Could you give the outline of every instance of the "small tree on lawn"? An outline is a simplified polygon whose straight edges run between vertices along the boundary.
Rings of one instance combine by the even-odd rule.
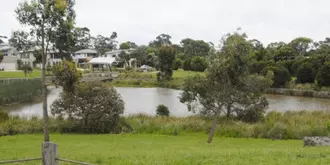
[[[159,81],[168,80],[172,77],[173,72],[172,67],[173,69],[173,62],[175,59],[175,49],[171,46],[162,46],[159,50],[159,65],[160,71],[157,75],[158,82]]]
[[[36,44],[41,47],[42,57],[42,69],[43,91],[43,114],[45,122],[44,127],[44,141],[47,142],[49,141],[48,128],[47,93],[46,74],[46,56],[50,46],[55,44],[55,39],[59,37],[54,34],[59,28],[61,23],[68,21],[73,23],[75,15],[73,10],[74,2],[73,0],[25,0],[20,3],[15,11],[16,17],[20,24],[25,26],[30,29],[29,34],[37,41]]]
[[[60,117],[67,116],[79,129],[76,131],[87,133],[106,133],[117,132],[116,130],[120,120],[120,116],[124,111],[124,103],[121,97],[114,88],[106,86],[100,83],[82,83],[77,85],[73,93],[62,92],[59,99],[56,100],[51,106],[51,113],[56,116]]]
[[[31,66],[27,64],[25,64],[21,66],[22,71],[23,70],[25,77],[26,78],[28,73],[31,73],[32,71],[33,70]]]
[[[258,121],[264,114],[268,104],[267,100],[262,95],[262,91],[269,86],[270,81],[260,77],[250,76],[248,72],[248,57],[250,54],[249,46],[244,36],[236,33],[228,36],[224,41],[224,45],[221,51],[221,55],[214,59],[209,67],[205,78],[198,75],[187,79],[183,87],[183,92],[180,97],[180,101],[187,104],[188,110],[194,112],[198,112],[202,115],[209,116],[213,118],[211,129],[209,133],[208,143],[211,143],[216,127],[218,118],[222,115],[228,114],[226,116],[234,115],[238,118],[246,121],[253,122]]]

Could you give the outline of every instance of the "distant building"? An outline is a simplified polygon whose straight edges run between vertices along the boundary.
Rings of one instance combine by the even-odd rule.
[[[35,60],[34,54],[34,50],[29,50],[31,51],[21,51],[19,55],[19,59],[23,62],[21,63],[25,65],[30,65],[32,69],[34,66],[33,64]]]
[[[0,64],[0,69],[9,70],[18,70],[18,60],[21,60],[23,65],[30,65],[33,69],[34,65],[34,62],[36,59],[34,55],[35,51],[35,49],[30,49],[32,50],[18,52],[15,48],[6,43],[4,44],[5,43],[1,44],[0,45],[0,51],[3,55],[4,53],[4,58],[2,62]],[[46,65],[53,66],[62,63],[62,59],[61,56],[58,51],[52,51],[52,50],[47,52],[47,54]],[[37,63],[39,64],[35,64],[36,67],[41,68],[41,63]],[[40,48],[36,48],[36,50],[38,49]]]
[[[2,62],[0,64],[0,69],[3,70],[17,70],[18,68],[17,61],[19,58],[19,52],[13,47],[12,47],[7,43],[4,43],[0,44],[0,51],[4,56]]]
[[[62,61],[62,57],[60,53],[58,52],[60,51],[49,50],[48,52],[47,50],[46,61],[46,66],[48,66],[53,67],[53,66],[61,64],[63,60]],[[39,63],[35,65],[37,66],[35,67],[42,68],[42,63]]]
[[[97,51],[92,49],[82,49],[84,50],[80,50],[74,53],[74,57],[73,58],[76,64],[81,67],[84,66],[85,63],[89,61],[93,58],[96,58],[97,56]]]
[[[116,66],[118,62],[117,59],[119,58],[119,54],[122,52],[124,52],[128,54],[132,53],[135,49],[121,49],[117,50],[114,50],[106,52],[105,55],[102,55],[107,58],[112,58],[114,62],[113,62]]]
[[[58,65],[62,63],[62,59],[61,54],[57,51],[48,51],[47,54],[47,65],[51,66]]]

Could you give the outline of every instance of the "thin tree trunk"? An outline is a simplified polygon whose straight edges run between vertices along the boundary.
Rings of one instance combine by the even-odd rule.
[[[49,120],[47,106],[47,92],[46,75],[46,59],[45,44],[45,33],[44,24],[42,24],[42,81],[43,89],[42,93],[43,101],[43,109],[44,127],[44,140],[45,142],[49,142],[49,135],[48,128]]]
[[[207,143],[211,144],[210,143],[212,142],[213,138],[216,128],[217,122],[218,112],[217,112],[214,117],[212,122],[212,126],[210,131]]]
[[[227,107],[227,112],[226,117],[228,121],[231,116],[231,105],[230,103]]]

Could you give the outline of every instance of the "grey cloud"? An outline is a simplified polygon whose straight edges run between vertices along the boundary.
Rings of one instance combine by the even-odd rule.
[[[283,41],[287,42],[295,37],[304,36],[310,37],[315,40],[322,40],[329,35],[330,23],[329,19],[330,15],[328,8],[330,1],[326,0],[165,0],[122,0],[118,1],[100,0],[76,0],[77,25],[89,27],[94,35],[100,34],[105,35],[110,35],[112,31],[118,31],[119,41],[134,41],[140,44],[146,44],[155,38],[159,33],[169,33],[173,38],[173,42],[179,43],[180,39],[189,37],[218,43],[220,39],[225,33],[234,31],[238,27],[242,27],[250,38],[256,38],[267,44],[273,41]],[[14,16],[14,10],[20,0],[0,0],[2,5],[0,7],[0,34],[6,35],[10,35],[11,31],[20,28]]]

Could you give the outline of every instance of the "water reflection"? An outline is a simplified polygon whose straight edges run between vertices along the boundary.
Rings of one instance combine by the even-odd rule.
[[[186,106],[180,102],[178,98],[181,92],[182,91],[177,90],[161,88],[116,88],[123,98],[125,105],[125,111],[124,115],[130,115],[134,114],[143,113],[151,115],[155,115],[155,110],[158,105],[161,104],[168,106],[171,112],[171,115],[181,117],[181,116],[187,116],[193,114],[188,112]],[[282,112],[290,110],[330,110],[330,100],[328,99],[311,98],[303,97],[286,96],[278,95],[266,95],[267,99],[269,102],[269,111],[282,111]],[[10,115],[18,115],[22,117],[37,116],[42,116],[42,103],[32,103],[30,104],[23,104],[6,107],[6,111],[8,111]],[[61,89],[51,88],[50,92],[48,96],[48,101],[49,105],[58,97],[61,91]]]

